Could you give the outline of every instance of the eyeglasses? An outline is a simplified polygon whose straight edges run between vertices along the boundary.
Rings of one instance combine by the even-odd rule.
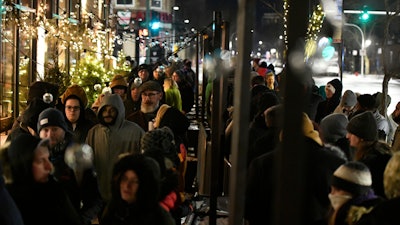
[[[158,92],[156,93],[141,93],[142,96],[146,96],[151,98],[152,97],[160,93]]]
[[[76,111],[80,110],[80,106],[66,106],[65,108],[69,111]]]

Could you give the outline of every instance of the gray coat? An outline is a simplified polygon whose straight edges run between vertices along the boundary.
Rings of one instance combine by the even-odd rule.
[[[99,121],[102,121],[101,114],[105,107],[103,106],[110,105],[116,108],[118,112],[116,122],[112,125],[103,125],[101,122],[89,130],[86,140],[86,143],[92,147],[94,152],[94,163],[98,176],[100,192],[103,198],[108,202],[111,197],[111,184],[112,166],[117,160],[119,155],[123,153],[140,153],[140,141],[145,132],[141,127],[134,123],[125,119],[125,111],[122,98],[115,94],[105,96],[99,108],[98,117]]]

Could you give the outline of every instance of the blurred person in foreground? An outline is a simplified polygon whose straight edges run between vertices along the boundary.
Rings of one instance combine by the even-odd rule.
[[[15,201],[22,215],[25,225],[34,225],[38,224],[45,225],[84,225],[82,219],[75,209],[60,183],[58,183],[52,175],[53,165],[50,160],[49,139],[42,140],[29,134],[20,134],[10,145],[8,149],[8,158],[11,170],[11,177],[12,183],[6,186]]]
[[[112,177],[110,185],[112,190],[112,196],[110,201],[106,208],[100,221],[101,225],[174,225],[174,222],[170,214],[161,207],[159,203],[160,183],[160,170],[156,161],[150,158],[140,154],[128,154],[126,155],[121,155],[119,160],[114,165],[112,171]]]
[[[385,193],[388,199],[388,200],[381,203],[374,208],[370,213],[363,217],[357,225],[396,225],[400,224],[400,218],[398,214],[400,211],[400,152],[395,152],[386,167],[384,174],[384,181]]]
[[[373,207],[383,201],[383,198],[376,196],[371,186],[372,183],[371,174],[367,166],[360,162],[351,161],[342,165],[333,173],[331,187],[331,191],[329,194],[329,198],[331,203],[332,209],[330,213],[328,225],[350,225],[354,224],[365,214],[371,211]]]

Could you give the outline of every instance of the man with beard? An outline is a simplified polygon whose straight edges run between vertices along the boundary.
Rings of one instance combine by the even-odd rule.
[[[127,119],[128,120],[136,123],[146,131],[146,132],[153,129],[154,118],[156,117],[158,110],[160,106],[160,102],[163,96],[162,89],[159,83],[155,81],[148,81],[144,83],[139,87],[141,95],[141,106],[140,111],[137,111],[128,116]]]
[[[99,123],[90,129],[85,142],[92,147],[94,151],[94,164],[98,176],[100,192],[104,200],[108,203],[111,198],[111,187],[112,165],[117,161],[120,154],[127,153],[140,153],[140,141],[145,131],[136,124],[125,119],[125,111],[122,99],[116,94],[108,94],[105,95],[99,108],[97,116]]]

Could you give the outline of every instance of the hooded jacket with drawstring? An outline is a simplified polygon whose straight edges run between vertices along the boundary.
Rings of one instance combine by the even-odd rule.
[[[110,185],[111,181],[112,169],[111,165],[117,161],[119,155],[123,153],[140,153],[140,141],[145,131],[135,123],[125,120],[125,111],[122,99],[117,94],[105,95],[99,108],[98,115],[99,123],[89,130],[86,141],[94,150],[94,163],[98,176],[100,192],[104,200],[109,201],[111,197],[111,189]],[[107,105],[114,107],[117,111],[117,116],[114,124],[108,125],[103,124],[102,113]]]

